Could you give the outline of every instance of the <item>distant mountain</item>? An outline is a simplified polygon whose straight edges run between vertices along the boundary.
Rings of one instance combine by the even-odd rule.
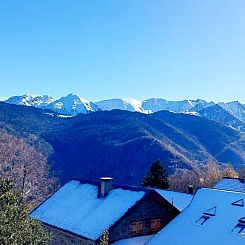
[[[198,111],[198,115],[199,115],[208,119],[219,123],[224,124],[239,130],[245,131],[245,124],[237,118],[231,114],[222,107],[218,105],[214,105],[209,107],[208,107]]]
[[[193,111],[199,111],[196,109],[200,108],[202,109],[210,106],[214,104],[215,103],[211,102],[209,103],[203,100],[197,99],[199,100],[193,100],[173,101],[169,101],[159,98],[151,98],[153,99],[149,99],[142,102],[142,107],[146,110],[152,112],[157,112],[163,110],[165,110],[178,113],[183,113]]]
[[[225,110],[235,117],[239,119],[241,122],[245,123],[245,105],[243,105],[239,102],[237,101],[233,101],[235,102],[230,102],[226,103],[220,102],[217,104],[220,106]]]
[[[238,130],[244,130],[245,126],[245,106],[237,101],[225,103],[223,102],[215,103],[199,99],[195,100],[170,101],[160,98],[153,98],[141,101],[131,98],[121,98],[105,100],[96,102],[92,102],[73,94],[70,94],[55,101],[51,96],[43,95],[45,96],[34,96],[30,95],[16,96],[12,97],[5,101],[5,102],[18,105],[34,106],[34,107],[51,110],[57,113],[69,116],[75,116],[81,113],[85,114],[102,110],[103,111],[108,111],[117,109],[135,112],[139,112],[147,114],[165,110],[176,113],[181,113],[190,114],[206,118],[228,126],[232,126]],[[229,118],[229,120],[225,119]]]
[[[81,113],[86,114],[90,112],[94,112],[99,110],[96,104],[78,96],[77,95],[69,94],[68,96],[62,97],[58,100],[56,100],[51,103],[47,105],[46,109],[49,109],[58,113],[61,114],[72,116],[73,116],[77,115]]]
[[[204,100],[203,100],[197,99],[199,100],[192,101],[193,105],[193,108],[190,109],[190,111],[197,112],[206,108],[208,108],[215,105],[215,103],[211,101],[212,102],[207,102]]]
[[[24,95],[20,96],[15,96],[11,97],[4,102],[17,105],[32,106],[39,108],[45,108],[51,103],[54,101],[54,98],[50,96],[46,95]]]
[[[11,97],[7,100],[4,102],[17,105],[32,106],[43,109],[48,109],[63,115],[73,116],[77,115],[81,113],[85,114],[91,112],[97,111],[99,109],[98,108],[94,103],[76,95],[70,94],[69,95],[59,98],[61,99],[55,100],[50,96],[46,95],[40,96],[36,95],[31,95],[15,96]]]
[[[119,98],[117,99],[112,99],[100,101],[94,103],[101,109],[99,110],[107,111],[114,110],[116,109],[129,111],[134,112],[144,112],[144,110],[142,107],[141,102],[135,99],[129,98]]]
[[[62,119],[56,112],[24,106],[18,106],[0,102],[0,126],[7,131],[28,139],[33,144],[44,148],[54,168],[59,172],[62,183],[72,178],[85,178],[96,179],[101,176],[110,175],[120,182],[139,185],[152,162],[159,158],[167,167],[169,172],[173,172],[176,167],[192,169],[193,164],[204,164],[209,161],[214,161],[220,164],[231,163],[236,169],[245,164],[245,138],[244,134],[230,128],[204,118],[180,113],[173,113],[165,111],[149,114],[120,110],[106,111],[100,111]]]

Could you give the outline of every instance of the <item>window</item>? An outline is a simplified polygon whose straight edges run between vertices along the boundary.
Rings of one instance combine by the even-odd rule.
[[[202,225],[211,217],[207,215],[203,215],[201,218],[196,221],[197,224]]]
[[[215,207],[213,207],[209,209],[204,212],[203,213],[202,217],[197,220],[196,223],[200,225],[202,225],[208,220],[212,217],[216,215],[216,211],[217,207],[216,205]]]
[[[238,221],[243,224],[245,224],[245,217],[243,217],[238,220]]]
[[[207,210],[202,214],[210,216],[215,216],[216,214],[216,212],[217,206],[214,207]]]
[[[233,232],[241,234],[244,234],[243,230],[244,232],[245,230],[245,217],[242,217],[244,218],[240,218],[238,221],[238,224],[232,229],[232,233]]]
[[[239,233],[239,234],[243,232],[245,228],[245,224],[238,223],[233,229],[232,232]]]
[[[143,222],[136,222],[132,223],[132,234],[137,235],[137,234],[141,234],[143,230]]]
[[[156,220],[151,220],[150,223],[150,227],[151,231],[159,231],[161,227],[161,220],[159,219],[154,219]]]
[[[234,202],[231,204],[234,206],[244,207],[244,200],[242,199],[239,200]]]

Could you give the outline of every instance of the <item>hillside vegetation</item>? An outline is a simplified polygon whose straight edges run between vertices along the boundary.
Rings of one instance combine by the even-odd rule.
[[[58,172],[62,183],[72,178],[83,178],[96,179],[101,176],[109,175],[115,178],[117,182],[139,185],[152,162],[158,159],[165,163],[169,173],[174,173],[176,168],[183,168],[191,170],[194,166],[214,162],[218,164],[224,164],[229,163],[238,168],[245,165],[245,140],[243,134],[228,127],[204,118],[184,114],[180,114],[163,111],[147,115],[140,113],[117,110],[111,111],[102,111],[86,114],[81,114],[72,118],[60,118],[56,113],[35,108],[0,103],[0,126],[10,133],[24,138],[34,146],[44,151],[48,156],[53,168]]]

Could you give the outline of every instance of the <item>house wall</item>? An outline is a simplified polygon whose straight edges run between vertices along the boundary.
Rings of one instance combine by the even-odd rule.
[[[52,241],[48,244],[51,245],[95,245],[95,242],[91,240],[82,239],[68,234],[64,232],[62,232],[58,230],[48,227],[45,228],[50,232],[52,237]]]
[[[133,208],[129,212],[129,213],[116,223],[109,231],[109,242],[111,243],[117,240],[129,238],[135,236],[132,232],[132,222],[139,222],[143,221],[143,229],[142,233],[137,235],[137,236],[142,235],[148,235],[156,233],[157,231],[153,232],[150,228],[150,220],[161,219],[161,228],[167,224],[179,214],[179,211],[167,202],[160,198],[154,193],[151,193],[143,199]]]

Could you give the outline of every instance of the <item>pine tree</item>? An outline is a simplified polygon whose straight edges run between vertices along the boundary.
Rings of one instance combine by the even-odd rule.
[[[168,174],[167,174],[165,166],[161,164],[160,160],[154,161],[150,168],[150,170],[146,175],[144,178],[142,185],[145,187],[149,187],[163,189],[168,189],[169,187]]]
[[[11,182],[6,180],[0,180],[0,244],[3,245],[46,245],[50,239],[48,233],[44,231],[41,225],[38,221],[30,219],[28,216],[28,210],[20,201],[20,195],[13,190],[13,186]]]

